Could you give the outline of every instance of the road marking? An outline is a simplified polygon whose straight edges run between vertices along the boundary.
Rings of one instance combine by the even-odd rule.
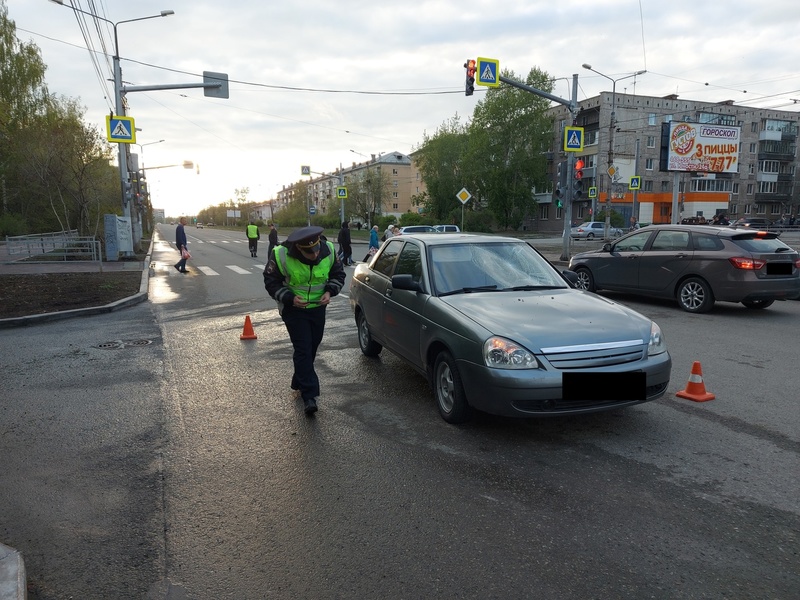
[[[242,268],[235,265],[227,265],[225,266],[238,274],[249,274],[251,273],[247,270]]]
[[[216,276],[220,274],[211,268],[206,266],[198,266],[197,269],[198,269],[208,276]]]

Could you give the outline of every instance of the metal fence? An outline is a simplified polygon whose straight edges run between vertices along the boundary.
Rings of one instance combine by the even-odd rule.
[[[102,262],[101,242],[93,236],[79,236],[76,230],[51,233],[6,237],[6,250],[9,257],[16,260],[25,259],[47,262],[77,261],[96,262]]]

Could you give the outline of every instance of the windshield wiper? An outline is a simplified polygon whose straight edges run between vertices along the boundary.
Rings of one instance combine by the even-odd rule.
[[[486,291],[497,291],[497,285],[486,285],[488,286],[466,287],[462,288],[453,290],[439,294],[439,297],[443,297],[445,296],[464,293],[468,293]]]
[[[563,289],[564,286],[540,285],[524,285],[522,286],[515,286],[510,288],[506,288],[501,291],[531,291],[538,290],[559,289]]]

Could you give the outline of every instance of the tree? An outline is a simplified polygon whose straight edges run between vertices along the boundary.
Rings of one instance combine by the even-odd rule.
[[[472,195],[485,202],[501,228],[517,228],[526,216],[536,212],[533,190],[547,187],[546,173],[547,165],[546,153],[551,143],[552,121],[544,115],[549,105],[548,100],[511,86],[501,86],[489,90],[485,98],[478,102],[468,129],[468,145],[464,160],[466,179]],[[526,79],[526,84],[550,92],[553,86],[548,73],[532,68]],[[502,74],[511,79],[517,79],[513,72],[507,71]]]
[[[416,199],[422,206],[424,212],[434,217],[435,220],[444,220],[452,210],[461,207],[456,194],[465,185],[463,164],[468,143],[467,126],[460,124],[459,115],[455,116],[441,125],[431,137],[424,133],[422,146],[415,152],[415,159],[427,189],[427,194]]]
[[[350,205],[355,215],[360,219],[365,219],[368,224],[375,224],[376,216],[383,214],[389,199],[390,180],[388,174],[383,172],[380,165],[372,165],[360,171],[351,178],[348,184],[348,197],[353,200]]]

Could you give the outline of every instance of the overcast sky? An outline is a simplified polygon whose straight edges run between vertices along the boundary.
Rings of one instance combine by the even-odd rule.
[[[129,116],[134,117],[145,168],[193,162],[200,166],[200,174],[180,168],[155,169],[148,173],[154,206],[165,208],[168,215],[190,214],[235,197],[235,189],[250,188],[249,200],[273,199],[282,186],[300,179],[300,165],[310,165],[313,172],[328,172],[373,154],[397,151],[408,154],[455,114],[468,119],[485,89],[477,86],[473,97],[464,97],[464,61],[479,56],[496,59],[521,80],[534,65],[556,78],[554,94],[569,99],[572,74],[579,74],[579,101],[612,89],[612,82],[580,67],[584,62],[615,79],[646,68],[647,74],[617,82],[617,91],[657,96],[677,93],[683,98],[708,101],[729,101],[760,108],[800,109],[800,45],[796,44],[800,23],[797,0],[728,0],[713,2],[690,0],[413,0],[401,3],[359,0],[234,0],[71,0],[74,6],[116,22],[174,11],[173,16],[119,24],[118,33],[123,79],[129,85],[201,83],[203,70],[229,74],[230,99],[205,98],[201,88],[129,93]],[[106,57],[93,24],[90,28],[91,53],[72,9],[46,0],[5,0],[20,40],[36,43],[48,68],[46,78],[50,92],[78,99],[87,108],[86,121],[105,131],[105,117],[114,106],[110,59],[113,49],[113,28],[103,23]],[[102,74],[97,74],[91,57],[96,56]]]

